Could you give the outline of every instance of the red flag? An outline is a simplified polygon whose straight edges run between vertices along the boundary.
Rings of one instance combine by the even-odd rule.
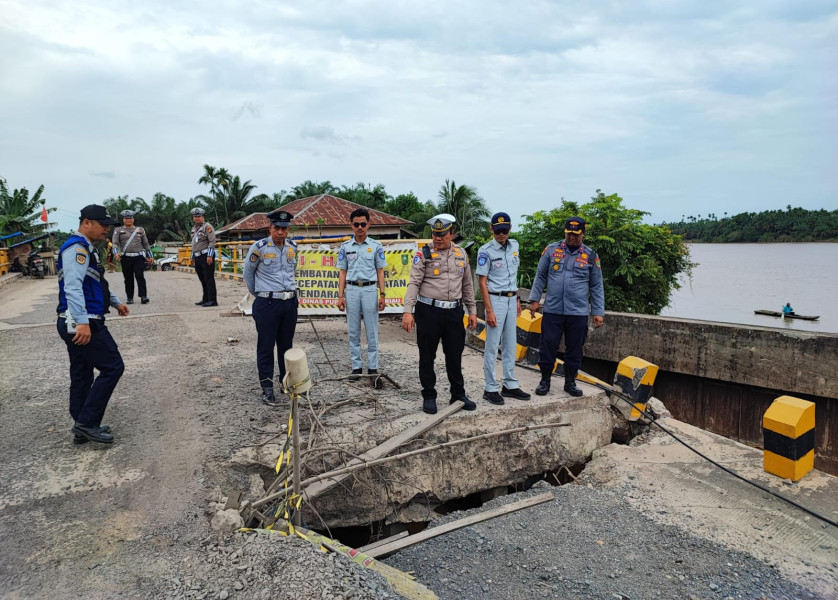
[[[42,212],[40,218],[41,221],[46,223],[47,221],[48,223],[48,217],[46,208],[43,205]]]

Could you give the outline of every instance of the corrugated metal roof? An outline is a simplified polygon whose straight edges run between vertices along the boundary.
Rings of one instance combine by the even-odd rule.
[[[349,222],[349,216],[356,208],[366,208],[370,214],[370,223],[372,227],[389,225],[402,227],[412,225],[413,222],[327,194],[323,194],[316,196],[298,199],[281,207],[293,215],[292,226],[346,226]],[[218,229],[218,233],[238,231],[249,231],[264,230],[268,228],[269,222],[264,213],[254,213],[244,218]]]

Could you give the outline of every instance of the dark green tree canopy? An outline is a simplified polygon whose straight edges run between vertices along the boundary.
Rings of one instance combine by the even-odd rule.
[[[667,305],[672,291],[680,288],[677,277],[681,273],[690,274],[692,266],[688,249],[679,236],[674,234],[666,227],[645,224],[640,221],[648,213],[625,207],[622,199],[616,194],[606,196],[599,190],[589,203],[580,205],[564,200],[559,208],[527,215],[520,232],[515,235],[520,244],[522,285],[531,285],[543,249],[550,243],[564,239],[564,223],[568,217],[576,215],[586,218],[588,225],[584,243],[594,249],[600,257],[603,274],[606,310],[616,311],[657,314]]]
[[[700,215],[683,217],[680,222],[662,224],[689,241],[695,241],[715,243],[738,242],[805,242],[834,241],[838,240],[838,210],[809,210],[789,205],[783,210],[742,213],[728,217],[726,212],[721,219],[715,214],[711,213],[702,219]]]

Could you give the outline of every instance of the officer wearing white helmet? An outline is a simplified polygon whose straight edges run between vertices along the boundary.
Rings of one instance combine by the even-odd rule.
[[[218,306],[216,289],[214,277],[214,260],[216,256],[216,251],[215,247],[216,239],[215,231],[211,225],[205,222],[204,218],[205,210],[196,206],[190,212],[192,216],[194,225],[191,231],[191,238],[192,242],[191,253],[197,275],[202,286],[203,293],[202,300],[194,304],[206,307]]]
[[[429,414],[437,413],[436,400],[437,396],[434,363],[439,342],[442,341],[446,370],[450,386],[451,402],[462,401],[466,410],[474,410],[477,405],[466,396],[461,364],[465,341],[465,331],[463,325],[463,304],[468,309],[468,328],[475,329],[477,325],[476,306],[471,270],[467,254],[464,249],[453,243],[455,218],[449,214],[439,214],[428,221],[432,229],[433,247],[425,246],[414,255],[409,284],[405,297],[402,327],[409,333],[416,327],[419,352],[419,371],[423,400],[423,411]]]
[[[134,280],[136,279],[139,294],[142,304],[148,303],[147,288],[144,273],[147,264],[151,264],[153,260],[151,249],[145,230],[141,227],[135,226],[135,212],[131,210],[125,210],[120,213],[124,225],[115,228],[112,237],[112,251],[116,261],[121,262],[127,299],[126,304],[133,304],[134,292]]]

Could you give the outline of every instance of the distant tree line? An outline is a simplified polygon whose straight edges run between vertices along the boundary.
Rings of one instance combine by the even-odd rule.
[[[773,210],[756,213],[752,212],[738,214],[728,217],[726,212],[721,219],[715,214],[682,217],[680,222],[660,224],[682,237],[686,241],[693,241],[713,243],[776,242],[813,242],[838,241],[838,210],[809,210],[788,205],[785,210]]]

